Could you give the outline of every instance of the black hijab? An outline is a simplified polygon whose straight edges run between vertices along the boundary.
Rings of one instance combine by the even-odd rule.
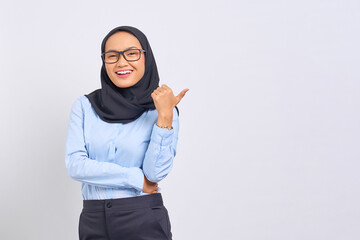
[[[105,46],[106,42],[110,36],[119,31],[127,31],[136,37],[145,51],[145,71],[143,77],[134,85],[128,88],[119,88],[112,82],[107,74],[104,61],[102,62],[101,75],[101,84],[102,88],[94,91],[89,94],[85,95],[89,100],[93,108],[102,120],[111,123],[128,123],[135,120],[139,117],[146,111],[150,109],[155,109],[155,107],[151,94],[159,85],[159,77],[154,56],[149,43],[145,35],[141,31],[134,27],[128,26],[121,26],[113,29],[106,35],[102,42],[101,49],[101,53],[105,52]]]

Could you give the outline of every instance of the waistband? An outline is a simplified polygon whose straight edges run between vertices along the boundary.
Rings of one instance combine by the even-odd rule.
[[[132,197],[112,199],[90,200],[83,200],[83,211],[103,211],[107,208],[115,208],[118,210],[132,210],[142,208],[161,206],[163,206],[163,201],[161,193],[155,193],[151,194]]]

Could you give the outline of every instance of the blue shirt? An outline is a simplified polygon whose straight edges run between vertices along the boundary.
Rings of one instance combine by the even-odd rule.
[[[149,194],[142,192],[144,180],[144,175],[152,182],[159,182],[167,176],[173,165],[173,160],[176,154],[176,148],[178,140],[179,122],[178,115],[175,107],[173,110],[173,121],[171,130],[161,128],[156,125],[158,114],[156,109],[146,111],[137,119],[129,123],[109,123],[100,119],[86,96],[81,96],[77,98],[72,107],[69,120],[66,140],[65,163],[69,176],[73,179],[82,183],[81,188],[82,196],[84,200],[96,199],[105,199],[131,197]],[[161,188],[158,188],[158,192],[161,192]]]

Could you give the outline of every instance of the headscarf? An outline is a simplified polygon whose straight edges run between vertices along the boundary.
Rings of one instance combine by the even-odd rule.
[[[154,56],[149,43],[145,35],[141,31],[134,27],[128,26],[121,26],[113,29],[106,35],[102,42],[101,49],[101,53],[105,52],[105,46],[106,42],[110,36],[119,31],[127,31],[136,37],[145,51],[145,71],[143,77],[133,86],[126,88],[119,88],[112,82],[107,74],[104,61],[102,61],[101,76],[101,89],[98,89],[86,95],[95,111],[102,120],[111,123],[128,123],[137,119],[146,111],[150,109],[155,109],[155,107],[151,94],[159,85],[159,76]]]

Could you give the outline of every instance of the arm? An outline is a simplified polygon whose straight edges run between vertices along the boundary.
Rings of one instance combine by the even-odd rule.
[[[85,146],[83,123],[84,119],[84,115],[80,97],[78,98],[72,107],[68,128],[66,143],[65,163],[69,176],[73,179],[81,182],[103,187],[123,187],[134,188],[140,191],[143,189],[144,179],[144,175],[142,169],[135,167],[127,168],[113,163],[96,161],[98,160],[89,159],[87,150]]]
[[[152,182],[158,182],[165,178],[171,170],[173,165],[173,160],[176,154],[176,149],[178,140],[179,124],[179,118],[176,110],[174,107],[173,112],[172,124],[165,124],[174,128],[170,130],[163,129],[154,124],[149,145],[144,159],[143,166],[143,171],[147,179]],[[161,121],[160,116],[157,122]]]

